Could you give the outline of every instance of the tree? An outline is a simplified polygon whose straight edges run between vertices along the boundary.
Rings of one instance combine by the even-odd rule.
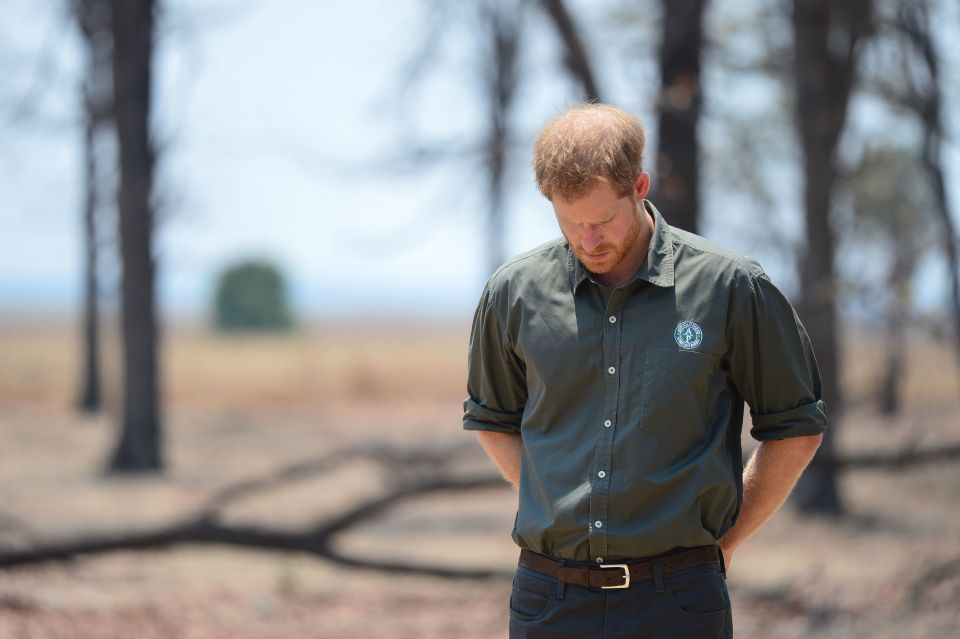
[[[509,117],[517,82],[517,58],[521,32],[523,9],[522,4],[494,0],[481,3],[480,10],[483,26],[486,30],[491,58],[485,68],[484,81],[489,117],[489,124],[485,142],[485,162],[488,180],[488,207],[489,214],[488,243],[489,271],[493,273],[505,260],[503,247],[504,225],[504,176],[507,160],[507,145],[509,137]]]
[[[858,46],[871,28],[871,0],[793,0],[794,78],[796,96],[796,117],[802,154],[805,252],[801,259],[801,295],[797,309],[815,348],[823,382],[823,396],[834,424],[844,409],[838,378],[839,360],[835,256],[836,239],[832,223],[833,189],[837,176],[837,143],[844,126],[852,87]],[[837,514],[842,512],[835,467],[828,462],[834,451],[833,429],[828,429],[818,454],[800,480],[794,493],[795,502],[801,511]]]
[[[702,23],[705,0],[661,0],[663,27],[659,59],[661,80],[661,88],[658,102],[659,116],[656,164],[657,181],[653,198],[662,209],[672,225],[694,233],[698,233],[699,197],[699,152],[697,131],[701,110],[700,68],[703,45]]]
[[[941,113],[943,93],[939,57],[933,36],[933,31],[929,1],[911,2],[901,0],[898,4],[898,12],[894,27],[906,36],[912,53],[918,59],[923,72],[920,77],[905,68],[903,73],[907,79],[907,91],[895,100],[912,110],[923,126],[922,165],[933,190],[932,208],[941,226],[940,238],[947,262],[949,282],[949,305],[953,321],[954,350],[960,365],[960,250],[958,246],[959,238],[950,210],[946,187],[947,180],[943,164],[942,147],[945,137]]]
[[[489,125],[485,148],[485,162],[488,178],[488,266],[491,273],[504,262],[504,174],[508,158],[508,145],[510,137],[509,114],[518,81],[517,74],[517,62],[523,29],[524,2],[491,0],[479,2],[480,12],[489,37],[491,58],[486,62],[485,93],[488,103]],[[599,99],[599,92],[588,54],[581,37],[579,28],[562,0],[543,0],[540,4],[555,29],[564,51],[564,63],[571,77],[581,85],[585,100]]]
[[[150,135],[150,119],[154,13],[154,0],[111,0],[113,56],[114,118],[117,136],[120,173],[118,200],[122,274],[121,298],[124,398],[121,434],[109,465],[111,472],[155,471],[162,469],[158,367],[158,335],[154,304],[155,270],[153,235],[155,217],[152,200],[155,154]]]
[[[97,143],[110,119],[112,106],[111,65],[110,4],[105,0],[72,0],[71,11],[80,31],[86,50],[86,62],[81,90],[84,109],[84,182],[85,194],[83,204],[84,249],[83,360],[78,406],[82,411],[93,412],[99,409],[101,400],[99,346],[99,319],[98,236],[97,214],[101,206],[100,188],[106,168],[99,159]]]
[[[472,56],[467,76],[477,80],[478,98],[485,106],[481,140],[456,145],[445,142],[442,146],[415,145],[403,161],[404,165],[419,168],[439,160],[462,159],[474,164],[469,170],[482,171],[487,213],[486,267],[490,273],[502,264],[505,258],[504,235],[507,197],[505,185],[510,163],[519,150],[512,112],[515,95],[524,78],[519,67],[523,44],[529,24],[530,3],[525,0],[475,0],[463,3],[451,3],[435,0],[426,2],[428,21],[424,28],[425,36],[420,47],[410,56],[403,77],[401,97],[409,95],[411,87],[422,86],[428,71],[439,66],[437,62],[443,55],[443,33],[465,26],[469,37],[457,39],[458,52],[475,47],[477,54]],[[577,19],[571,14],[565,0],[539,0],[535,5],[542,13],[559,41],[563,65],[570,80],[578,85],[578,100],[600,100],[600,90]],[[530,149],[524,144],[522,151],[526,154]]]
[[[478,5],[489,42],[490,58],[485,61],[484,87],[488,105],[489,123],[485,147],[485,162],[488,178],[488,250],[489,272],[496,270],[504,261],[504,175],[509,155],[510,124],[509,115],[518,82],[517,65],[524,25],[524,3],[513,0],[481,0]],[[562,0],[541,0],[540,5],[554,28],[563,50],[563,62],[571,78],[582,86],[582,100],[599,100],[599,90],[593,69],[577,23]]]
[[[563,0],[541,0],[541,6],[551,21],[564,48],[564,62],[570,76],[580,82],[582,87],[583,99],[587,101],[601,101],[600,92],[591,61],[591,57],[588,50],[584,44],[580,28],[570,13]]]
[[[898,147],[888,143],[881,147],[867,150],[849,181],[853,201],[855,224],[853,231],[857,237],[882,247],[891,257],[886,276],[868,286],[871,299],[883,305],[882,312],[886,326],[884,368],[879,372],[877,400],[879,409],[883,415],[892,415],[898,412],[900,405],[900,393],[907,362],[908,337],[906,333],[912,301],[912,280],[925,247],[932,239],[928,230],[931,226],[929,216],[932,196],[915,148]]]
[[[215,324],[219,330],[285,330],[291,328],[292,322],[287,302],[286,287],[281,271],[271,263],[252,259],[230,267],[219,278],[215,302]]]

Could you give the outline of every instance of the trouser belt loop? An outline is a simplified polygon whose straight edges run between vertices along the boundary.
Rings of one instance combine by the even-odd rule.
[[[658,594],[664,592],[663,572],[661,562],[659,558],[656,558],[652,560],[655,584],[655,590]]]
[[[564,599],[565,591],[565,587],[566,583],[561,579],[558,578],[557,583],[557,591],[556,593],[557,599],[561,600]],[[559,564],[561,573],[566,564],[567,563],[565,559],[560,559]]]
[[[722,551],[718,546],[718,552],[717,552],[719,560],[721,572],[726,579],[726,568],[724,556]]]

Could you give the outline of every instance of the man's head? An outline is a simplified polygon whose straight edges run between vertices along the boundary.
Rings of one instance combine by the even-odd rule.
[[[588,103],[571,107],[544,126],[536,136],[533,161],[537,184],[542,194],[549,200],[554,201],[558,198],[570,201],[583,196],[600,182],[607,182],[620,197],[627,196],[633,192],[636,177],[641,174],[645,141],[644,129],[639,119],[623,110],[609,105]]]
[[[630,278],[644,260],[650,237],[650,224],[641,202],[649,192],[649,175],[642,170],[644,131],[639,119],[615,107],[597,104],[586,104],[569,109],[546,125],[537,135],[534,151],[534,165],[538,187],[553,205],[560,228],[581,263],[605,284],[616,287]]]

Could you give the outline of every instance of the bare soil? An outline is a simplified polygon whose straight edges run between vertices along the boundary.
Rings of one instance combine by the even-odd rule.
[[[190,326],[169,329],[164,347],[165,453],[168,467],[164,475],[121,479],[102,474],[117,426],[115,345],[108,344],[108,406],[102,415],[84,418],[71,409],[78,361],[74,330],[64,320],[20,320],[0,322],[0,548],[21,548],[40,540],[155,527],[196,510],[215,489],[364,441],[427,449],[466,443],[476,447],[464,464],[480,470],[493,468],[460,425],[467,325],[317,325],[286,337],[224,338]],[[310,556],[214,546],[187,545],[149,551],[112,553],[0,572],[0,639],[55,638],[376,638],[459,639],[505,637],[510,579],[450,580],[352,569]],[[738,638],[851,637],[958,637],[960,624],[960,460],[900,470],[865,470],[844,472],[841,486],[848,513],[840,519],[805,518],[785,508],[735,555],[728,578]],[[518,553],[510,537],[517,495],[506,486],[478,492],[441,494],[405,502],[378,519],[348,531],[337,540],[338,549],[353,556],[414,561],[449,566],[496,568],[509,575]],[[835,427],[841,454],[960,442],[960,379],[948,349],[922,335],[913,335],[901,416],[884,420],[873,411],[872,388],[881,361],[882,341],[858,330],[847,341],[845,378],[853,408]],[[381,493],[394,478],[374,463],[359,462],[325,476],[306,479],[230,506],[227,520],[297,530]]]

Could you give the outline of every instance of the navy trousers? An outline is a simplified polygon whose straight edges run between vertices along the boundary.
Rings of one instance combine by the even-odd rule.
[[[601,589],[562,583],[555,578],[518,566],[511,593],[509,639],[732,639],[732,616],[725,575],[718,564],[708,564],[689,568],[666,576],[655,567],[655,578],[635,582],[625,589]],[[568,565],[583,565],[568,561]]]

